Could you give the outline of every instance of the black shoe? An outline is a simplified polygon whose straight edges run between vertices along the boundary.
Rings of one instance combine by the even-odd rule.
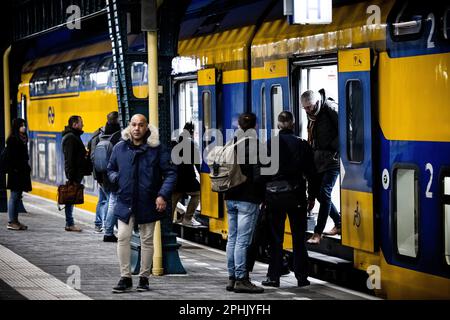
[[[230,277],[228,281],[228,283],[226,287],[226,290],[229,291],[234,291],[235,283],[236,282],[235,279]]]
[[[113,234],[114,235],[104,235],[103,240],[105,242],[116,242],[118,241],[117,237]]]
[[[275,287],[280,287],[280,281],[278,280],[272,280],[269,278],[266,279],[260,283],[264,286]]]
[[[132,279],[127,277],[121,277],[116,287],[113,288],[113,293],[122,293],[130,291],[132,287]]]
[[[140,277],[139,279],[139,283],[136,290],[140,292],[150,291],[148,290],[150,290],[149,286],[149,282],[147,277]]]
[[[305,278],[306,279],[299,279],[298,282],[298,287],[303,287],[308,286],[310,285],[310,281]]]
[[[236,282],[234,288],[234,292],[239,293],[262,293],[264,292],[264,288],[256,286],[248,279],[243,279],[241,280],[236,280]]]

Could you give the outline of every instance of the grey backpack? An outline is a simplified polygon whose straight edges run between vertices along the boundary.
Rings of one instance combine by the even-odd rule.
[[[237,156],[235,148],[237,145],[244,141],[250,137],[245,137],[234,143],[234,139],[223,146],[215,146],[208,154],[207,159],[207,163],[210,169],[210,173],[209,175],[211,182],[211,189],[215,192],[225,192],[245,182],[247,178],[242,172],[239,164],[237,160]]]

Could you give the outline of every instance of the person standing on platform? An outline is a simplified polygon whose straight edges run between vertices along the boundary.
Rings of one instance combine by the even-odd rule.
[[[108,176],[111,182],[117,185],[116,201],[113,212],[118,218],[118,242],[117,251],[119,259],[121,277],[117,285],[113,289],[113,293],[120,293],[129,291],[132,287],[132,282],[130,266],[131,252],[130,240],[135,223],[139,226],[141,245],[141,266],[137,291],[149,291],[149,278],[153,254],[153,238],[155,222],[161,219],[166,210],[167,202],[171,200],[171,194],[175,186],[177,177],[176,166],[172,164],[169,150],[160,144],[158,132],[156,128],[148,124],[146,117],[140,114],[136,114],[131,118],[129,126],[122,131],[122,140],[114,148],[108,166]]]
[[[7,227],[10,230],[27,230],[27,226],[19,222],[19,210],[23,192],[28,192],[32,190],[31,177],[31,168],[29,164],[29,157],[27,144],[28,142],[28,137],[26,131],[26,123],[24,119],[18,118],[13,120],[10,134],[7,139],[6,143],[6,147],[2,154],[2,169],[8,174],[7,189],[11,189],[10,198],[8,204],[8,209],[9,221]]]
[[[68,125],[62,133],[62,148],[64,156],[64,164],[66,177],[70,184],[79,184],[82,182],[84,175],[91,175],[91,169],[90,162],[88,158],[88,153],[81,139],[82,131],[84,125],[81,117],[77,115],[72,115],[68,121]],[[66,231],[81,232],[82,230],[79,226],[75,225],[73,217],[73,211],[74,205],[66,205],[65,208],[66,224],[65,229]]]

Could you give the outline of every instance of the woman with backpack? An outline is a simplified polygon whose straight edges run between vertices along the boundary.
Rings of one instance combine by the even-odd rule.
[[[7,229],[12,230],[27,230],[27,226],[19,222],[18,218],[22,193],[31,191],[32,189],[30,173],[31,173],[31,168],[28,163],[29,159],[28,148],[27,149],[28,137],[26,131],[26,123],[24,119],[19,118],[12,120],[12,126],[10,134],[6,142],[6,147],[4,155],[4,159],[5,170],[8,175],[7,189],[11,190],[8,206],[9,223],[8,221]]]

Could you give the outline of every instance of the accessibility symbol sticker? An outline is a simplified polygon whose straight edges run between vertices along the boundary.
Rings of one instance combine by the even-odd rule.
[[[353,65],[356,66],[361,66],[363,62],[362,62],[361,58],[361,54],[354,54],[353,57]]]
[[[48,109],[48,123],[52,125],[54,124],[55,118],[55,110],[53,106],[49,106]]]

